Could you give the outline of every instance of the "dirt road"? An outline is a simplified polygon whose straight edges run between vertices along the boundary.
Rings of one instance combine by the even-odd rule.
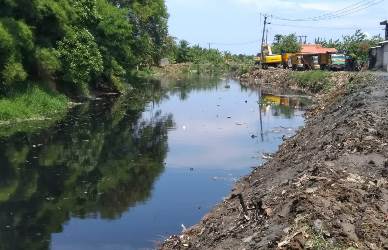
[[[311,112],[306,125],[296,136],[286,141],[272,160],[238,182],[231,196],[216,207],[196,226],[186,231],[180,236],[172,236],[163,245],[162,249],[388,249],[388,81],[381,76],[377,82],[366,82],[346,91],[344,96],[336,96],[334,101],[320,108],[320,112]]]

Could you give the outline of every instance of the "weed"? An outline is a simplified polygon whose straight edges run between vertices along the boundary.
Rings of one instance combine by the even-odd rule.
[[[315,70],[316,71],[294,72],[291,75],[291,77],[296,83],[299,87],[306,89],[314,93],[317,93],[323,91],[329,91],[332,86],[329,79],[330,75],[330,73],[325,71]]]
[[[13,93],[5,97],[0,97],[0,121],[13,121],[18,120],[39,119],[46,118],[57,113],[62,113],[66,111],[68,107],[68,99],[63,95],[61,95],[47,91],[45,91],[35,86],[29,88],[22,92]]]

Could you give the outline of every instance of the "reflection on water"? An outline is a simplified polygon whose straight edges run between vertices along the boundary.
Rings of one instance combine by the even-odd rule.
[[[237,82],[212,79],[203,80],[193,79],[181,82],[153,85],[131,97],[98,101],[77,107],[63,121],[52,127],[39,132],[20,132],[0,139],[0,249],[130,249],[151,248],[169,234],[179,233],[182,225],[189,226],[195,223],[217,202],[226,196],[233,182],[240,176],[249,172],[250,168],[261,163],[261,154],[275,151],[285,135],[291,135],[303,122],[304,101],[295,97],[278,97],[241,87]]]
[[[61,124],[40,134],[18,134],[1,141],[0,160],[0,221],[1,231],[0,235],[1,249],[49,249],[51,233],[62,231],[62,225],[72,217],[99,217],[105,219],[116,219],[129,208],[148,199],[154,182],[164,169],[163,163],[167,152],[167,129],[173,126],[172,116],[156,113],[148,119],[142,119],[140,110],[132,110],[129,105],[124,105],[121,99],[114,103],[99,102],[78,108]]]

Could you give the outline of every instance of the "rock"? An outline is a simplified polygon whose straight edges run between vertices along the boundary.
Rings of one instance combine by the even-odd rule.
[[[383,169],[381,175],[383,176],[381,177],[388,178],[388,168],[384,168],[386,169]]]
[[[318,219],[314,221],[314,229],[317,233],[321,233],[323,229],[323,224],[322,220]]]
[[[318,192],[318,187],[314,187],[312,188],[307,188],[305,192],[308,194],[312,194],[316,192],[317,190]]]
[[[374,136],[367,136],[363,139],[366,141],[372,141],[376,139]]]

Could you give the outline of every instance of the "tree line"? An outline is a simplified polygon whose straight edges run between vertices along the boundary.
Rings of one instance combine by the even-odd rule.
[[[4,95],[16,89],[25,87],[28,82],[36,85],[53,86],[61,92],[76,95],[87,95],[90,89],[94,88],[112,91],[122,91],[126,83],[134,76],[136,71],[154,64],[166,53],[166,40],[168,36],[167,21],[168,15],[164,0],[33,0],[0,0],[0,94]]]

